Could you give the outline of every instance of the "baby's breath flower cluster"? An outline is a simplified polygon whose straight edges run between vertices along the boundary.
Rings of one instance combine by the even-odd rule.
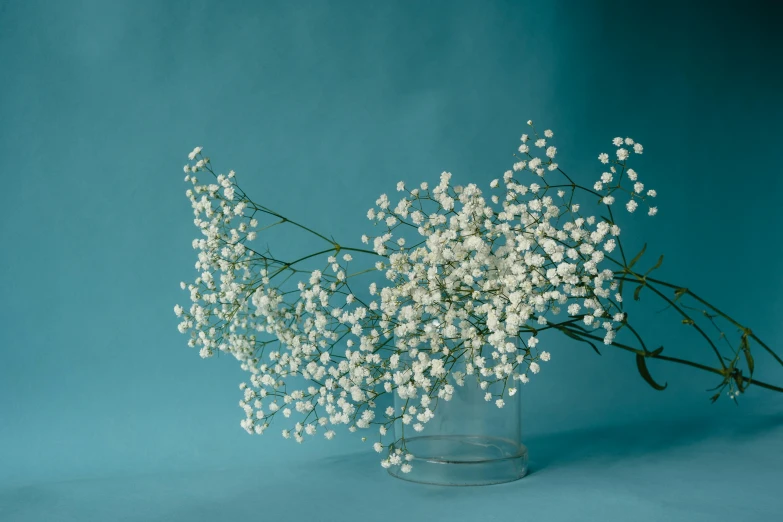
[[[620,196],[631,214],[644,204],[652,217],[658,208],[648,205],[657,192],[644,186],[636,171],[628,166],[632,155],[642,154],[643,146],[630,138],[614,138],[614,156],[602,152],[597,158],[605,170],[591,188],[576,184],[556,163],[557,152],[550,129],[539,135],[530,121],[531,135],[523,134],[514,165],[484,191],[475,184],[452,185],[450,173],[443,172],[437,185],[422,184],[409,189],[400,181],[394,202],[384,193],[366,215],[381,231],[361,238],[366,247],[348,247],[249,199],[237,183],[235,173],[216,174],[199,146],[190,153],[185,179],[199,237],[191,244],[197,252],[195,281],[180,286],[191,294],[189,307],[175,306],[180,331],[189,335],[188,344],[206,358],[223,351],[234,356],[249,375],[242,389],[243,429],[261,435],[277,422],[282,436],[300,442],[317,435],[332,439],[341,425],[350,431],[373,430],[379,439],[372,447],[383,455],[381,465],[410,472],[413,456],[407,451],[405,429],[421,432],[436,415],[439,401],[449,401],[457,388],[472,379],[491,407],[503,408],[552,355],[539,346],[540,332],[554,329],[595,348],[594,340],[636,353],[638,370],[648,383],[662,389],[651,377],[644,362],[651,357],[687,364],[723,375],[722,386],[733,399],[751,383],[782,391],[744,376],[738,366],[743,354],[752,374],[751,338],[769,349],[747,330],[729,365],[721,358],[721,369],[661,355],[662,348],[650,351],[630,324],[623,303],[623,285],[637,285],[634,297],[646,286],[658,293],[661,285],[675,289],[675,299],[664,298],[703,333],[676,300],[691,292],[637,273],[633,268],[641,254],[627,263],[611,208]],[[307,232],[326,247],[298,259],[282,259],[257,246],[259,233],[276,226],[294,227]],[[586,212],[578,197],[588,196],[607,217]],[[624,328],[640,343],[635,347],[614,340]],[[380,396],[394,394],[396,406],[378,407]],[[358,287],[356,278],[374,273],[384,276]],[[355,255],[370,261],[356,266]]]

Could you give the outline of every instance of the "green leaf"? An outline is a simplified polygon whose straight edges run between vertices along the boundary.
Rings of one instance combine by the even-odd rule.
[[[662,346],[657,349],[653,351],[650,353],[650,357],[654,357],[658,355],[663,352],[664,347]]]
[[[749,350],[744,351],[744,352],[749,372],[752,375],[754,371],[754,360]]]
[[[590,345],[592,348],[599,356],[602,355],[601,353],[593,342],[583,339],[583,343],[584,342]]]
[[[653,271],[659,268],[662,264],[664,257],[665,256],[661,255],[658,260],[656,264],[651,268],[647,271],[645,275],[647,275]]]
[[[638,370],[643,379],[652,387],[657,390],[662,391],[667,387],[667,382],[663,385],[658,384],[652,377],[649,372],[646,365],[645,356],[641,354],[636,354],[636,361]]]
[[[710,398],[711,402],[714,403],[720,398],[721,393],[719,392],[717,393]]]
[[[627,267],[632,268],[639,260],[642,256],[646,250],[647,244],[645,243],[641,250],[631,261]]]
[[[560,330],[570,337],[578,341],[583,342],[589,344],[592,348],[598,355],[602,355],[601,353],[595,345],[595,344],[588,340],[583,338],[572,332],[566,329]]]
[[[749,371],[752,377],[755,366],[753,356],[752,356],[748,339],[748,334],[744,333],[740,342],[740,346],[743,351]]]
[[[688,292],[688,288],[679,288],[675,290],[675,295],[674,302],[676,302],[684,295]]]
[[[633,297],[634,297],[634,300],[639,301],[640,299],[640,293],[642,289],[645,285],[645,283],[642,283],[635,289]]]
[[[745,385],[744,380],[742,376],[742,371],[738,371],[732,375],[737,385],[740,392],[744,392],[745,390]]]

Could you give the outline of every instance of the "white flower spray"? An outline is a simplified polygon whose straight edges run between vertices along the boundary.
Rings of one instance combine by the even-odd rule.
[[[720,373],[732,399],[750,383],[782,391],[738,373],[739,353],[748,357],[751,338],[772,352],[748,331],[732,362],[715,369],[648,350],[628,321],[622,298],[623,284],[638,284],[635,298],[643,287],[668,286],[681,297],[690,291],[637,274],[625,258],[611,206],[621,196],[629,213],[644,205],[652,217],[658,210],[648,202],[657,196],[628,165],[632,154],[642,154],[643,147],[629,138],[614,138],[615,159],[605,152],[597,157],[605,170],[590,189],[577,184],[554,162],[559,150],[549,142],[555,134],[547,129],[541,138],[530,121],[532,137],[524,133],[514,167],[490,183],[487,195],[476,185],[454,186],[447,171],[433,188],[426,182],[410,190],[400,181],[396,203],[383,193],[366,215],[381,231],[360,238],[368,248],[347,247],[248,198],[236,181],[235,173],[215,174],[201,147],[194,148],[184,169],[195,225],[201,233],[191,244],[197,252],[195,281],[179,285],[190,293],[190,307],[174,306],[181,330],[204,359],[222,351],[233,355],[250,377],[240,385],[245,416],[240,425],[249,433],[262,434],[277,422],[282,436],[300,442],[319,434],[331,440],[340,424],[353,431],[374,429],[379,439],[372,448],[383,455],[381,465],[409,473],[413,456],[406,450],[405,435],[387,442],[395,422],[420,433],[437,414],[437,403],[451,400],[456,387],[473,378],[487,402],[500,409],[516,397],[517,383],[526,384],[552,356],[539,348],[539,333],[553,329],[594,347],[597,340],[635,353],[640,374],[652,385],[660,389],[645,367],[648,356],[678,362]],[[269,250],[254,249],[259,233],[273,226],[297,227],[329,247],[292,261],[275,257]],[[354,254],[369,259],[386,284],[369,283],[366,300],[351,286],[366,270],[354,266]],[[578,196],[593,197],[608,216],[584,214]],[[403,406],[380,409],[376,402],[383,394],[395,394]],[[618,332],[627,328],[639,343],[638,348],[614,341]],[[690,321],[690,316],[672,300],[663,297]],[[322,264],[317,270],[302,267],[320,259]],[[200,182],[199,175],[209,176],[210,183]],[[609,257],[618,248],[622,259]],[[532,184],[521,178],[532,174]]]

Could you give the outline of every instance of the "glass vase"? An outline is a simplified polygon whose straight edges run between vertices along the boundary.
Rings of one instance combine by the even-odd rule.
[[[413,470],[404,474],[397,465],[388,469],[390,475],[404,480],[429,484],[459,486],[497,484],[521,479],[528,471],[528,451],[521,441],[521,401],[518,395],[504,397],[505,406],[499,409],[495,403],[484,399],[485,392],[479,386],[475,379],[468,375],[463,386],[456,386],[451,401],[439,401],[433,419],[428,422],[422,432],[415,432],[411,425],[404,426],[400,420],[394,424],[395,440],[405,434],[407,451],[415,457],[410,462]],[[395,393],[395,407],[399,412],[406,402]]]

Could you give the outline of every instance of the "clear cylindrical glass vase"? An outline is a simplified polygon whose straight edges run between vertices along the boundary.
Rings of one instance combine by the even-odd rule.
[[[413,455],[411,472],[403,473],[399,467],[391,467],[388,471],[392,476],[408,481],[441,485],[485,485],[509,482],[522,478],[528,471],[528,450],[522,443],[521,402],[518,395],[504,397],[505,405],[501,408],[497,407],[494,400],[486,401],[484,397],[485,393],[469,375],[464,386],[456,386],[451,401],[439,401],[433,419],[428,422],[422,432],[415,432],[410,425],[404,426],[400,420],[394,424],[395,439],[405,438],[406,450]],[[406,402],[395,393],[395,408],[400,412]]]

